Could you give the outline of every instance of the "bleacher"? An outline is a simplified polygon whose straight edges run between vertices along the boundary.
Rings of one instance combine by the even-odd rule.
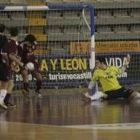
[[[94,5],[95,9],[95,27],[96,41],[103,41],[110,40],[108,41],[117,40],[140,40],[140,1],[136,0],[87,0],[32,0],[1,0],[0,3],[2,5],[39,5],[70,4],[90,4]],[[33,33],[37,38],[40,44],[46,45],[45,41],[46,42],[49,38],[49,41],[54,41],[59,44],[53,47],[51,51],[45,51],[46,53],[50,52],[53,54],[59,50],[64,53],[69,53],[69,48],[65,49],[63,44],[62,46],[60,42],[70,42],[72,38],[76,38],[78,35],[80,41],[84,38],[78,34],[85,34],[84,39],[89,40],[91,35],[87,31],[85,26],[82,22],[79,29],[78,21],[81,20],[81,13],[77,12],[74,16],[71,16],[68,11],[59,11],[57,12],[51,12],[45,15],[45,13],[37,12],[34,14],[29,14],[18,12],[7,12],[7,15],[3,15],[1,11],[0,15],[0,19],[1,17],[0,23],[4,23],[8,27],[14,26],[19,28],[19,25],[22,25],[21,33],[19,36],[19,40],[22,40],[24,36],[28,33]],[[37,51],[38,55],[42,53],[42,48],[46,48],[43,46],[39,47],[39,51]],[[72,27],[72,25],[74,31],[72,35],[69,31]],[[68,19],[63,22],[64,26],[61,26],[61,21],[64,19]],[[80,28],[84,29],[85,29],[85,32],[81,32],[81,31]],[[53,30],[47,30],[47,28],[52,29]],[[76,18],[78,20],[72,20]]]

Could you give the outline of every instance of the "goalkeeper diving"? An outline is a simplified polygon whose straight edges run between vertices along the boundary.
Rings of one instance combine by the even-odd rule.
[[[102,99],[108,99],[106,100],[122,98],[125,99],[133,99],[140,98],[140,93],[132,89],[128,89],[121,85],[120,84],[117,78],[119,74],[124,73],[127,68],[128,66],[129,68],[130,58],[131,60],[130,55],[127,55],[127,62],[120,68],[119,68],[115,66],[108,66],[107,67],[106,62],[104,57],[97,57],[95,62],[96,68],[93,74],[93,76],[88,86],[88,90],[87,92],[82,94],[81,97],[83,101],[89,102]],[[103,92],[99,91],[96,91],[92,96],[91,93],[93,88],[96,84],[99,79],[99,83],[100,82]]]

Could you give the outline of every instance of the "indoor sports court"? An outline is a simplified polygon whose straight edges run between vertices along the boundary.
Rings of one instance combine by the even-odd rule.
[[[46,90],[43,94],[43,99],[38,99],[33,93],[31,99],[23,98],[22,94],[16,93],[13,99],[17,105],[17,108],[5,110],[0,109],[0,139],[7,140],[44,140],[48,139],[53,140],[87,140],[125,140],[123,139],[132,140],[138,140],[140,136],[140,122],[139,124],[140,116],[140,100],[131,101],[127,100],[123,100],[103,101],[96,101],[88,104],[84,104],[80,99],[80,95],[85,89],[77,89],[73,90],[62,90],[48,91]]]
[[[86,91],[95,67],[95,60],[96,56],[102,56],[106,59],[106,64],[110,66],[115,66],[120,68],[126,64],[128,64],[126,70],[118,76],[118,80],[122,85],[140,92],[140,7],[140,0],[0,0],[0,23],[6,26],[5,36],[9,39],[9,28],[16,28],[19,30],[19,34],[17,38],[18,43],[22,42],[28,34],[34,35],[36,39],[36,48],[33,53],[39,65],[39,71],[42,76],[42,85],[41,89],[42,97],[40,100],[33,91],[36,89],[36,80],[30,72],[28,78],[31,98],[25,98],[22,93],[23,87],[23,79],[18,64],[14,72],[14,82],[15,86],[10,101],[18,106],[15,108],[8,108],[7,110],[0,108],[0,140],[126,140],[140,140],[140,99],[134,100],[124,100],[120,99],[107,101],[94,101],[90,103],[86,103],[81,100],[81,94]],[[100,83],[97,87],[93,87],[94,91],[100,89]],[[130,56],[131,60],[129,64],[126,56]],[[29,48],[29,53],[31,48]]]

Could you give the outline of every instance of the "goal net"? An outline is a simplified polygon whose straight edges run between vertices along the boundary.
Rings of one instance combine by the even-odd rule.
[[[43,88],[52,88],[56,87],[56,88],[87,86],[89,81],[91,78],[91,71],[95,65],[95,49],[94,26],[94,7],[87,5],[66,5],[62,6],[58,5],[59,6],[0,6],[0,22],[6,25],[7,29],[11,27],[17,27],[20,33],[18,37],[18,41],[22,41],[27,34],[32,34],[36,36],[38,45],[37,44],[37,49],[35,52],[37,61],[39,62],[43,78]],[[16,88],[21,88],[22,84],[22,77],[18,69],[15,75]],[[35,79],[30,74],[29,79],[31,82],[31,87],[35,87],[34,86]],[[7,32],[6,32],[8,37],[8,30]]]
[[[100,55],[105,56],[107,65],[111,65],[119,67],[122,67],[127,61],[127,57],[128,53],[131,57],[131,60],[129,66],[124,73],[120,74],[118,78],[121,84],[134,88],[139,86],[140,78],[140,60],[139,62],[140,56],[140,41],[139,43],[140,35],[140,28],[138,18],[138,16],[140,12],[137,8],[137,3],[130,3],[124,2],[123,6],[121,6],[121,2],[116,3],[118,2],[114,3],[115,8],[109,7],[104,6],[104,9],[98,9],[97,7],[95,14],[96,24],[95,28],[96,36],[96,52]]]

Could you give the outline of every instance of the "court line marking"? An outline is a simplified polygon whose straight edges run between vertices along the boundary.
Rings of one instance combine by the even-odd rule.
[[[134,129],[132,130],[136,129],[140,129],[140,123],[117,123],[115,124],[101,124],[87,125],[75,125],[61,126],[64,127],[69,128],[84,129],[100,129],[104,130],[102,129],[107,130],[116,130],[116,129],[120,130],[124,130],[128,129],[126,130]]]

